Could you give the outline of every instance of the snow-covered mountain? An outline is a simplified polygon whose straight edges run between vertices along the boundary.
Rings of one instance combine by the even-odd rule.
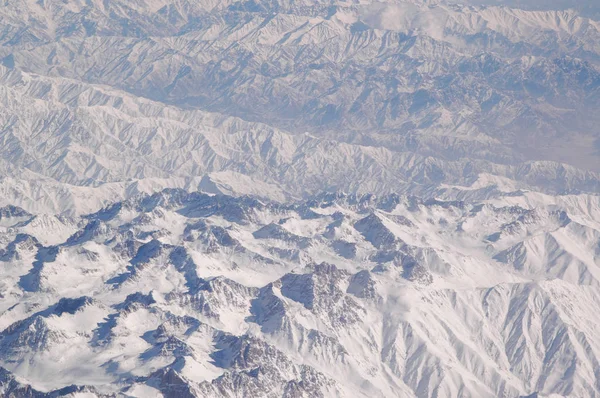
[[[0,397],[462,397],[600,397],[600,346],[598,309],[600,297],[600,22],[595,4],[566,7],[563,2],[470,0],[456,4],[446,0],[85,0],[1,0],[0,5]]]
[[[306,197],[324,190],[382,194],[404,191],[417,195],[442,183],[469,185],[483,173],[513,179],[523,187],[549,192],[600,191],[599,131],[600,81],[600,23],[571,11],[529,11],[500,7],[460,6],[441,3],[402,2],[260,1],[237,2],[223,1],[5,1],[0,9],[0,126],[2,189],[6,202],[37,211],[85,213],[140,192],[155,192],[163,188],[211,189],[233,194],[257,194],[281,201]]]
[[[393,192],[406,192],[420,195],[440,188],[442,184],[470,186],[508,184],[511,189],[521,188],[553,193],[571,191],[600,192],[600,173],[550,161],[532,161],[502,164],[490,160],[464,157],[453,159],[442,156],[431,156],[403,148],[351,143],[311,134],[295,134],[266,124],[244,120],[238,117],[197,110],[187,110],[134,96],[105,86],[98,86],[67,79],[42,76],[0,66],[0,94],[5,105],[0,112],[1,124],[0,168],[3,174],[0,186],[5,204],[18,205],[32,211],[82,213],[94,211],[118,198],[124,199],[138,192],[152,193],[165,188],[182,188],[232,194],[250,194],[281,201],[309,196],[324,191],[337,191],[383,194]]]
[[[380,197],[330,194],[290,205],[252,199],[169,190],[149,196],[142,195],[79,218],[34,216],[16,208],[2,209],[2,219],[0,349],[2,353],[0,389],[6,396],[23,396],[33,390],[37,396],[132,396],[136,397],[307,396],[408,396],[518,397],[531,395],[596,396],[600,391],[597,371],[600,348],[597,311],[600,300],[600,198],[589,195],[567,196],[552,204],[549,198],[523,193],[478,203],[421,199],[395,195]]]

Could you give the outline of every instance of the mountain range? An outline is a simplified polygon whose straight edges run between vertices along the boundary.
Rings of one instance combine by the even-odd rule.
[[[549,395],[594,396],[598,390],[598,324],[600,244],[599,201],[598,196],[566,196],[553,205],[527,193],[480,203],[420,199],[396,194],[382,197],[330,194],[290,205],[253,199],[168,190],[149,196],[145,194],[82,217],[36,216],[16,207],[1,209],[5,248],[2,252],[2,307],[0,343],[4,367],[0,387],[6,396],[57,396],[163,396],[167,397],[274,396],[294,397],[337,396],[509,396]]]
[[[600,8],[588,3],[472,0],[457,4],[444,0],[354,0],[173,0],[0,0],[0,397],[600,397],[600,343],[596,313],[600,294]]]

